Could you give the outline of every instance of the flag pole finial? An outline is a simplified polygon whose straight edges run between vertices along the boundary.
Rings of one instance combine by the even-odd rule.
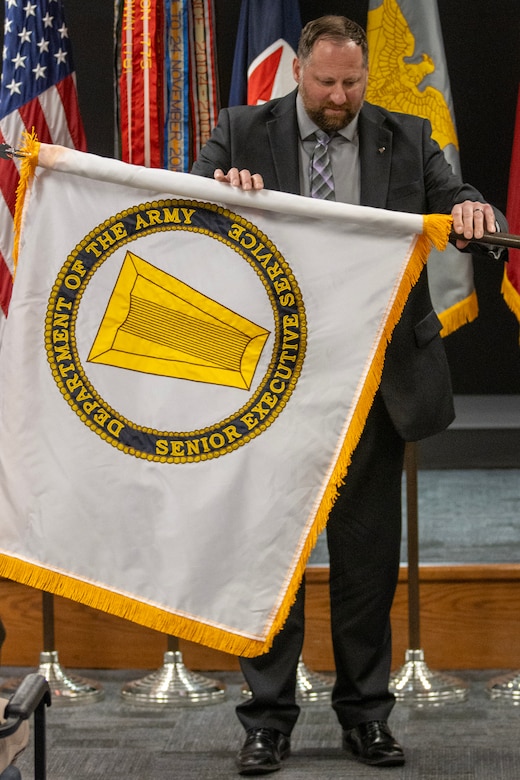
[[[27,156],[27,152],[19,149],[14,148],[8,144],[2,143],[0,146],[0,158],[5,159],[19,158]]]

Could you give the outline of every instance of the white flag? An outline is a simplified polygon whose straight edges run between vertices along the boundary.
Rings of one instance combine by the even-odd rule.
[[[177,636],[243,656],[264,653],[285,620],[309,556],[346,471],[380,379],[386,344],[431,246],[422,224],[449,233],[449,217],[400,214],[270,192],[243,193],[220,183],[186,174],[144,168],[42,143],[35,175],[26,198],[11,309],[0,347],[0,574]]]

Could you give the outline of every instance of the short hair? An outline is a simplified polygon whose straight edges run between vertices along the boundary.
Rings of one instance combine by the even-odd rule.
[[[360,46],[362,51],[364,67],[368,67],[368,44],[366,34],[363,28],[355,22],[343,16],[335,15],[326,15],[307,23],[301,33],[297,55],[300,60],[305,61],[310,57],[314,46],[319,39],[328,39],[340,42],[351,41]]]

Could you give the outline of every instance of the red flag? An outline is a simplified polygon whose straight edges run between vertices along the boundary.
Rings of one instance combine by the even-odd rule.
[[[3,72],[0,87],[0,143],[15,149],[20,145],[24,131],[34,130],[39,140],[86,151],[86,141],[78,104],[72,53],[61,0],[35,0],[24,5],[6,0],[5,11]],[[7,316],[12,287],[13,258],[13,220],[16,190],[19,178],[15,157],[0,158],[0,187],[2,195],[0,200],[0,316]]]
[[[511,161],[506,215],[508,219],[510,231],[514,234],[520,234],[520,87],[519,90]],[[506,302],[520,322],[520,249],[509,249],[509,261],[506,265],[502,285],[502,293]]]
[[[188,172],[200,148],[209,136],[218,116],[218,93],[213,0],[126,0],[117,0],[115,7],[115,26],[117,103],[121,158],[124,162]]]
[[[150,167],[162,167],[163,159],[163,87],[164,33],[163,8],[161,0],[147,0],[146,4],[138,0],[124,0],[121,18],[122,30],[121,35],[119,79],[121,139],[121,157],[123,161]]]

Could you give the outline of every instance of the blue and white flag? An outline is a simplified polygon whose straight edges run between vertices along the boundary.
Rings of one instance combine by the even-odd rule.
[[[292,62],[295,57],[302,26],[298,0],[242,0],[233,66],[229,105],[255,105],[286,94],[296,87],[292,72]]]

